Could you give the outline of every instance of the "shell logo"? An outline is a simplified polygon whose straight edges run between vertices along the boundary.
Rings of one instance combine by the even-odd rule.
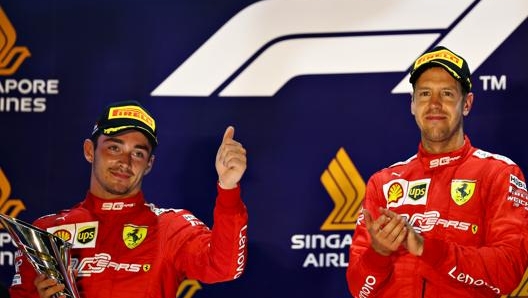
[[[393,202],[397,202],[399,199],[403,197],[403,188],[401,184],[399,183],[393,183],[389,188],[387,192],[388,202],[389,203]]]
[[[56,231],[52,234],[60,238],[65,241],[68,241],[72,239],[72,234],[68,231],[64,229],[61,229]]]

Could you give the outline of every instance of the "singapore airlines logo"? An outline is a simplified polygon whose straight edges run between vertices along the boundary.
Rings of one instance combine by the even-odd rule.
[[[4,11],[0,6],[0,75],[4,76],[8,76],[14,74],[18,69],[24,60],[31,55],[27,47],[19,46],[15,46],[17,36],[15,30]]]
[[[0,213],[8,215],[12,217],[17,217],[20,212],[26,209],[24,203],[19,199],[8,199],[11,194],[11,186],[9,181],[4,173],[0,167]]]
[[[396,72],[407,73],[414,60],[436,44],[455,48],[466,57],[473,71],[485,61],[528,16],[528,7],[525,0],[449,0],[433,1],[411,0],[385,0],[375,1],[353,0],[307,0],[299,1],[267,0],[257,2],[243,9],[226,23],[158,86],[152,91],[151,96],[210,96],[216,93],[220,96],[273,96],[289,81],[296,77],[306,75],[349,74]],[[411,93],[408,75],[393,88],[392,93]],[[490,15],[500,17],[501,22],[489,22]]]
[[[321,227],[321,230],[354,230],[356,227],[356,223],[361,204],[366,191],[366,185],[360,174],[350,158],[344,149],[340,148],[334,159],[330,163],[327,170],[325,170],[321,177],[321,181],[330,196],[334,202],[335,207]]]

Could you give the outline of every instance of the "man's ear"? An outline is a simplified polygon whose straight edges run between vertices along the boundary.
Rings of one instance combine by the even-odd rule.
[[[95,147],[92,141],[93,140],[87,139],[86,138],[83,144],[83,149],[85,158],[89,163],[93,163],[94,159],[94,147]]]
[[[466,116],[468,115],[471,110],[473,103],[474,98],[474,94],[471,92],[469,92],[466,96],[466,97],[463,108],[463,115]]]
[[[414,115],[415,115],[415,107],[412,93],[411,96],[411,101],[410,106],[411,114]]]
[[[155,158],[155,156],[153,155],[151,155],[148,162],[146,170],[145,169],[145,174],[143,175],[147,175],[151,170],[152,169]]]

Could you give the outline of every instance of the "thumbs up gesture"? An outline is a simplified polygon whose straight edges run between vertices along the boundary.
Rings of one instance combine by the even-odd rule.
[[[218,174],[220,187],[224,189],[231,189],[235,188],[245,172],[247,165],[246,151],[240,143],[234,140],[234,133],[235,131],[233,126],[229,126],[225,131],[222,142],[217,152],[215,165]]]

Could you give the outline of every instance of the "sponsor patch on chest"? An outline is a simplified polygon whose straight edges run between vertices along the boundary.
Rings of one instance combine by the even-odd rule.
[[[148,227],[146,226],[138,226],[131,224],[125,224],[123,228],[122,234],[122,238],[124,242],[124,243],[129,249],[133,249],[140,245],[145,239],[147,236],[148,231]]]
[[[509,191],[508,195],[507,200],[512,203],[513,207],[519,207],[523,208],[528,211],[528,193],[526,189],[526,184],[523,180],[512,174],[510,174],[510,182]]]
[[[386,199],[388,207],[398,207],[404,205],[425,205],[427,202],[427,200],[431,178],[410,181],[403,179],[398,179],[392,180],[387,183],[383,185],[383,192]]]
[[[47,228],[47,231],[59,237],[64,240],[69,242],[73,244],[73,248],[91,248],[95,247],[97,238],[98,226],[98,221],[92,221],[90,222],[84,222],[80,223],[68,224],[52,227]]]
[[[451,182],[451,187],[450,194],[451,192],[451,197],[456,204],[460,206],[468,202],[472,197],[475,191],[476,184],[476,180],[463,180],[453,179]]]

